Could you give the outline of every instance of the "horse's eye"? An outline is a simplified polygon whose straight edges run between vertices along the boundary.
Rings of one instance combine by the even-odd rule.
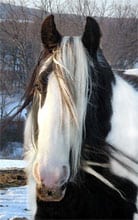
[[[47,85],[48,81],[48,75],[45,71],[44,73],[41,73],[40,79],[39,79],[41,84],[46,85]]]
[[[40,76],[38,78],[34,86],[35,89],[41,93],[46,93],[48,81],[48,76],[46,72],[42,72]]]

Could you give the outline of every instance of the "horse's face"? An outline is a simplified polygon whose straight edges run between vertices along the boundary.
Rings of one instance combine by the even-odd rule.
[[[58,201],[62,199],[64,195],[68,181],[75,176],[79,167],[80,163],[81,146],[87,105],[88,91],[88,58],[87,53],[91,56],[96,53],[96,51],[99,45],[100,35],[99,27],[95,20],[91,18],[87,18],[87,21],[84,33],[82,37],[61,37],[56,28],[53,16],[49,16],[44,22],[42,26],[41,36],[45,49],[46,58],[41,60],[38,73],[37,73],[35,82],[39,89],[36,89],[34,93],[34,98],[30,115],[26,124],[26,134],[28,131],[28,124],[33,123],[33,128],[32,137],[36,146],[36,151],[33,160],[33,175],[37,185],[37,191],[39,199],[46,201]]]

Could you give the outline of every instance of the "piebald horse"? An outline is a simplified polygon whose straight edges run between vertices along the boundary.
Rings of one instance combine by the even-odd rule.
[[[101,36],[100,28],[95,19],[87,16],[84,33],[80,36],[62,36],[57,29],[53,15],[49,15],[44,21],[41,30],[41,37],[44,49],[41,54],[27,90],[25,103],[29,106],[30,110],[26,121],[24,137],[25,157],[27,161],[27,172],[29,188],[29,201],[31,212],[31,218],[36,220],[45,219],[133,219],[136,212],[136,202],[138,179],[138,78],[133,75],[118,74],[113,72],[110,66],[106,60],[99,45]]]

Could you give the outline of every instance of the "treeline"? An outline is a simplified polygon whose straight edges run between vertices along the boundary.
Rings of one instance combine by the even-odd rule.
[[[5,15],[4,19],[1,19],[0,28],[1,35],[0,38],[0,67],[1,89],[7,89],[7,87],[11,86],[10,90],[16,88],[20,87],[24,88],[39,55],[40,49],[41,51],[40,32],[41,22],[48,13],[55,11],[57,24],[62,34],[69,35],[77,35],[82,33],[85,22],[85,16],[91,16],[100,15],[96,17],[101,27],[103,33],[102,44],[106,57],[114,68],[132,68],[136,62],[137,48],[137,37],[138,23],[136,7],[132,6],[128,2],[123,6],[113,4],[112,7],[107,4],[107,1],[103,1],[101,8],[98,8],[95,0],[87,0],[75,1],[76,4],[71,1],[65,1],[66,5],[65,9],[63,11],[63,5],[57,1],[50,0],[46,1],[39,1],[38,9],[29,9],[24,6],[23,1],[21,6],[15,7],[14,3],[5,4],[1,4],[1,11],[5,11]],[[68,7],[70,10],[70,14],[65,14],[64,11],[67,11]]]
[[[137,52],[137,34],[138,26],[137,11],[136,7],[130,5],[127,0],[126,5],[108,5],[106,0],[102,1],[101,7],[98,6],[95,0],[81,0],[71,1],[65,1],[64,4],[57,0],[40,0],[38,6],[38,2],[35,6],[39,9],[29,9],[25,7],[25,3],[21,0],[22,5],[17,7],[13,3],[9,2],[9,4],[1,4],[1,10],[5,11],[5,18],[3,13],[4,19],[1,19],[0,28],[0,85],[1,90],[7,90],[7,92],[16,90],[24,89],[34,66],[37,61],[41,49],[40,32],[41,23],[44,17],[53,12],[56,14],[56,21],[60,31],[64,35],[81,35],[85,24],[85,16],[94,16],[97,14],[96,18],[100,25],[103,33],[102,42],[102,47],[107,58],[113,67],[114,68],[133,68],[136,62]],[[67,10],[71,14],[64,14]]]

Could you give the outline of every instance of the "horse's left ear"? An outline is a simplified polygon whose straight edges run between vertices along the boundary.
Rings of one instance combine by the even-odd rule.
[[[54,17],[55,16],[51,15],[47,17],[42,24],[41,31],[41,39],[43,44],[45,48],[49,50],[51,52],[61,41],[62,36],[61,35],[58,31],[56,27],[56,25],[54,21]]]
[[[86,22],[85,29],[82,37],[82,41],[84,45],[90,54],[91,55],[95,54],[99,46],[100,42],[101,35],[101,31],[99,26],[95,19],[90,17],[87,17]]]

